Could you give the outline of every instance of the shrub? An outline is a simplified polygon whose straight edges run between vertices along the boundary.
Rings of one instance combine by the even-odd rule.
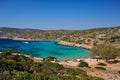
[[[105,66],[107,65],[104,63],[99,63],[96,65]]]
[[[43,59],[46,61],[58,61],[56,57],[51,56],[49,56]]]
[[[16,55],[8,54],[3,56],[5,57],[1,56],[3,54],[0,54],[1,57],[0,62],[0,80],[104,80],[96,77],[88,76],[86,72],[83,70],[79,69],[65,68],[61,65],[57,63],[53,63],[49,61],[37,62],[32,62],[34,61],[27,57],[26,57],[23,55]],[[85,66],[88,66],[88,64],[85,65],[86,62],[82,62],[80,63],[84,63]],[[57,75],[60,73],[64,74],[66,75]],[[80,76],[79,78],[76,76]],[[9,53],[11,53],[10,51]],[[11,59],[10,57],[11,55]]]
[[[105,70],[107,69],[103,67],[95,67],[96,69]]]
[[[81,74],[82,75],[86,75],[87,74],[84,70],[78,69],[67,68],[65,71],[67,74],[73,75],[77,75]]]
[[[89,67],[87,62],[81,61],[78,66],[79,67]]]

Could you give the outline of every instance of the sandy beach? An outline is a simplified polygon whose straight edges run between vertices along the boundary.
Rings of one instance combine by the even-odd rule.
[[[87,72],[88,75],[99,77],[104,78],[106,80],[120,80],[120,74],[117,72],[120,71],[120,63],[110,64],[107,63],[103,60],[101,60],[97,61],[96,59],[86,58],[83,60],[88,63],[91,68],[82,67],[80,68]],[[65,62],[66,61],[62,61],[58,63],[60,64],[67,68],[79,68],[78,65],[80,62],[69,61]],[[94,68],[97,66],[98,66],[100,65],[96,65],[99,63],[104,63],[108,65],[106,66],[100,66],[102,67],[106,68],[106,70],[101,70]]]

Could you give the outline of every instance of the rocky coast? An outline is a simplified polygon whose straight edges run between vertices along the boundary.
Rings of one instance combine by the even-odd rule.
[[[93,46],[86,45],[84,44],[80,44],[72,43],[64,41],[59,41],[58,44],[69,46],[80,47],[81,48],[90,49],[91,50]]]

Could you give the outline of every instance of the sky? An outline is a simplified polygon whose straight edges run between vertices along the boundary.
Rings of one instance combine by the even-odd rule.
[[[46,30],[66,29],[74,30],[78,30],[94,28],[101,27],[105,27],[120,26],[120,0],[0,0],[0,27],[6,27],[25,28],[30,28]]]

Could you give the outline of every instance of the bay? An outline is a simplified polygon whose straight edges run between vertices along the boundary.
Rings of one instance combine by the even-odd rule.
[[[69,46],[66,46],[58,44],[57,45],[57,41],[23,41],[19,40],[5,39],[0,39],[0,50],[6,50],[4,49],[9,48],[11,50],[18,50],[24,52],[25,54],[29,54],[34,56],[44,58],[50,56],[56,57],[56,58],[61,60],[62,59],[70,59],[68,60],[78,58],[83,57],[81,58],[88,57],[90,55],[91,51],[86,49]]]

